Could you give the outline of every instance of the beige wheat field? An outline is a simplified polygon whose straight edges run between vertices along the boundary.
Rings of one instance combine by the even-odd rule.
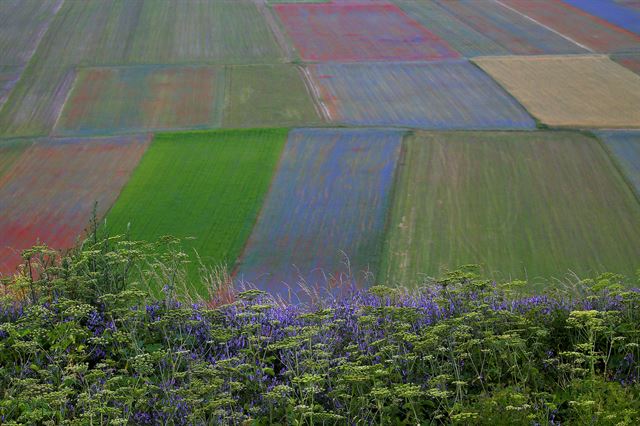
[[[545,124],[553,126],[595,127],[618,128],[640,127],[640,76],[617,64],[605,56],[587,55],[583,56],[489,57],[474,58],[474,62],[493,77],[532,113],[536,117]]]

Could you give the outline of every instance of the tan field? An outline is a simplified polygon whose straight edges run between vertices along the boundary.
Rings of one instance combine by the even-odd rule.
[[[640,127],[640,76],[614,62],[605,56],[595,55],[588,56],[484,57],[472,59],[475,63],[488,73],[525,106],[534,116],[546,125],[564,127],[586,127],[619,128]]]

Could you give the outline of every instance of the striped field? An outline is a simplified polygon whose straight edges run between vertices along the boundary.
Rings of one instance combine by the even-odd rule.
[[[224,264],[231,268],[252,228],[266,192],[286,138],[287,130],[266,130],[213,131],[158,134],[107,216],[107,226],[111,233],[124,233],[129,225],[131,238],[154,241],[165,234],[187,239],[194,236],[195,240],[185,240],[185,249],[194,263],[188,271],[193,278],[198,274],[197,257],[208,267]],[[192,280],[201,286],[196,289],[206,295],[206,291],[199,280]]]
[[[96,202],[97,214],[100,218],[112,204],[145,150],[148,140],[145,136],[130,137],[87,139],[45,139],[33,143],[0,178],[0,199],[2,203],[2,213],[0,217],[0,273],[10,273],[20,261],[20,251],[30,247],[39,240],[54,248],[62,249],[72,247],[88,225]]]
[[[504,4],[568,37],[595,52],[606,53],[640,51],[640,35],[635,34],[573,6],[562,0],[499,0]]]
[[[619,165],[623,173],[634,188],[640,200],[640,132],[622,131],[605,131],[598,132],[598,136],[604,141],[606,147],[611,153],[615,162]]]
[[[135,66],[128,67],[94,68],[81,69],[78,73],[72,90],[54,130],[57,135],[78,134],[106,134],[127,131],[139,131],[207,127],[215,127],[220,125],[224,98],[223,88],[225,80],[224,69],[205,66]]]
[[[640,35],[640,8],[635,8],[615,0],[562,0],[573,6],[627,30],[633,33]]]
[[[11,90],[20,78],[21,74],[37,47],[62,3],[62,0],[5,0],[0,5],[0,110],[7,99]]]
[[[407,140],[405,160],[399,171],[380,281],[415,286],[425,275],[436,276],[445,269],[469,263],[483,263],[486,274],[498,278],[527,278],[534,283],[538,277],[564,277],[570,270],[580,275],[606,271],[614,271],[632,276],[640,265],[640,206],[629,187],[595,138],[568,132],[458,132],[454,133],[418,133]]]
[[[27,64],[61,5],[63,0],[3,0],[0,9],[0,54],[0,66],[23,66]]]
[[[142,2],[138,20],[130,41],[126,59],[128,63],[162,64],[187,63],[245,64],[264,63],[274,63],[282,60],[282,54],[254,0],[216,0],[214,1],[148,1]]]
[[[492,57],[475,58],[474,62],[490,75],[511,93],[534,116],[549,126],[575,127],[634,128],[640,127],[640,77],[604,56],[586,56]]]
[[[293,299],[305,297],[296,285],[302,280],[311,286],[336,286],[335,290],[339,291],[341,284],[351,282],[346,260],[350,262],[353,281],[362,284],[366,279],[362,271],[376,272],[381,253],[385,222],[392,184],[403,133],[391,130],[356,129],[304,129],[291,132],[277,172],[257,223],[246,246],[236,271],[236,277],[287,299],[290,288]]]
[[[136,10],[140,2],[116,0],[84,0],[80,1],[65,1],[51,23],[39,46],[15,87],[5,106],[0,112],[0,134],[6,137],[19,136],[45,135],[49,133],[55,122],[65,101],[74,79],[74,67],[80,65],[89,65],[98,63],[121,64],[126,55],[129,37],[135,26]]]
[[[525,110],[489,77],[475,66],[464,60],[424,63],[328,64],[310,65],[309,69],[320,90],[321,96],[329,111],[331,118],[336,122],[354,125],[392,126],[437,129],[519,129],[535,127],[535,123]]]
[[[0,179],[12,166],[22,154],[32,143],[32,141],[26,140],[8,140],[4,141],[0,141]]]
[[[585,53],[586,50],[556,33],[526,18],[496,1],[460,0],[436,0],[437,3],[457,18],[506,49],[512,54],[521,55],[556,54]]]
[[[499,44],[460,20],[439,5],[434,2],[427,2],[408,0],[405,1],[397,0],[398,5],[411,17],[415,19],[427,28],[445,40],[456,50],[466,57],[493,55],[505,55],[509,54],[509,50]]]

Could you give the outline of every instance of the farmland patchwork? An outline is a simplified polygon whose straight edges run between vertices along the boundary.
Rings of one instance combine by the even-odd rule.
[[[640,147],[640,20],[638,0],[200,0],[196,1],[110,0],[0,0],[0,273],[9,273],[22,261],[18,252],[39,240],[56,248],[68,248],[83,236],[95,203],[111,234],[129,233],[133,239],[155,240],[169,234],[183,239],[188,256],[187,274],[201,296],[210,290],[197,277],[199,268],[222,266],[234,276],[285,297],[305,300],[309,295],[295,287],[302,282],[310,292],[318,285],[335,294],[349,286],[383,282],[410,285],[462,263],[483,262],[486,276],[535,279],[611,270],[631,274],[640,266]]]
[[[206,267],[225,266],[232,267],[252,228],[269,185],[287,135],[287,130],[271,129],[267,130],[249,130],[170,133],[157,135],[138,167],[107,216],[107,225],[112,233],[125,233],[128,229],[132,238],[154,241],[165,235],[194,239],[185,241],[187,252],[192,262],[189,271],[192,277],[198,276],[199,263]],[[207,290],[200,281],[197,290],[206,296]]]
[[[407,14],[418,21],[426,28],[433,32],[445,40],[456,50],[465,56],[470,57],[482,55],[505,55],[509,54],[509,50],[499,44],[456,17],[438,4],[434,2],[410,1],[397,2]]]
[[[437,3],[457,18],[506,49],[512,54],[521,55],[585,53],[585,49],[555,32],[539,24],[496,1],[458,0],[436,0]]]
[[[541,23],[566,36],[577,43],[595,52],[606,53],[640,51],[640,35],[633,33],[571,5],[563,0],[499,0],[505,5],[536,20]]]

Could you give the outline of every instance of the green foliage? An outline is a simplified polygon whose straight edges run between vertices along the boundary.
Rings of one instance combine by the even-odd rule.
[[[519,288],[478,279],[478,269],[473,264],[451,272],[426,287],[410,290],[379,286],[313,307],[279,305],[262,290],[238,291],[234,302],[215,308],[207,307],[207,299],[195,304],[178,298],[189,281],[179,240],[167,236],[156,243],[132,242],[121,236],[101,236],[96,226],[91,237],[72,252],[61,254],[39,246],[24,253],[33,269],[7,285],[22,300],[5,300],[0,306],[0,423],[5,424],[202,424],[290,424],[294,425],[447,424],[509,425],[514,424],[577,424],[632,425],[640,422],[640,290],[621,290],[637,284],[610,273],[577,284],[570,292],[525,296]],[[139,278],[152,288],[163,288],[162,297],[156,297],[127,284]]]

